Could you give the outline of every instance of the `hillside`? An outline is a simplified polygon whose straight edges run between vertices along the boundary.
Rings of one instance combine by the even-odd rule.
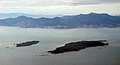
[[[59,29],[60,27],[60,29],[69,28],[99,28],[104,27],[113,28],[120,27],[120,16],[112,16],[108,14],[104,13],[105,14],[90,13],[88,14],[83,14],[71,16],[56,17],[54,18],[45,18],[43,17],[39,18],[35,18],[24,16],[20,16],[15,18],[11,18],[1,19],[0,22],[0,26],[11,26],[15,27],[28,28],[55,28]]]

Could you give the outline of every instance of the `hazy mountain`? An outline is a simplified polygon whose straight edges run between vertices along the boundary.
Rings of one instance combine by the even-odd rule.
[[[5,14],[0,14],[0,19],[13,18],[15,18],[21,16],[25,16],[35,18],[45,17],[48,18],[53,18],[57,16],[62,17],[60,16],[64,16],[59,14],[60,15],[45,15],[41,14],[37,15],[30,14],[18,13],[6,13],[8,14],[3,13]]]
[[[13,26],[17,27],[30,28],[62,28],[60,29],[67,28],[80,28],[78,27],[85,28],[95,28],[106,27],[113,28],[120,27],[120,16],[112,16],[108,14],[104,13],[104,14],[91,13],[89,14],[83,14],[71,16],[56,17],[54,18],[43,18],[45,17],[39,18],[35,18],[23,16],[21,16],[14,18],[1,19],[0,22],[0,26]]]

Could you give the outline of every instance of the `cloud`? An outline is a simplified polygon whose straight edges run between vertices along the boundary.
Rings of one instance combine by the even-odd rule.
[[[119,8],[120,4],[120,0],[0,0],[0,13],[9,13],[13,12],[13,13],[17,12],[18,14],[18,12],[22,13],[20,12],[25,13],[35,13],[35,14],[39,13],[42,14],[40,13],[45,14],[74,14],[83,13],[87,13],[92,11],[93,13],[93,11],[96,12],[106,12],[114,14],[120,14],[120,6]]]
[[[71,6],[78,5],[90,5],[97,4],[110,3],[120,3],[120,0],[0,0],[0,6],[10,7],[19,6],[30,6],[28,7],[33,6],[50,6],[63,5],[73,5]]]
[[[72,1],[67,3],[70,5],[90,5],[103,4],[107,4],[110,3],[108,4],[116,3],[120,3],[120,0],[70,0]]]

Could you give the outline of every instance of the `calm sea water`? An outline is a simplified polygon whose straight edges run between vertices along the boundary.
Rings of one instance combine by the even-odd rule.
[[[85,28],[69,29],[48,29],[30,28],[24,28],[6,27],[0,27],[0,65],[120,65],[120,29],[118,28],[98,28],[94,29],[90,28],[89,29]],[[41,56],[41,54],[46,54],[46,51],[55,49],[55,48],[64,44],[68,42],[74,41],[87,40],[104,40],[104,39],[109,41],[110,44],[108,46],[98,47],[89,48],[75,52],[71,52],[55,55],[45,56]],[[39,40],[40,42],[41,43],[32,46],[26,47],[16,48],[13,46],[11,46],[15,43],[29,41],[32,40]],[[11,48],[6,48],[6,47],[10,47]]]

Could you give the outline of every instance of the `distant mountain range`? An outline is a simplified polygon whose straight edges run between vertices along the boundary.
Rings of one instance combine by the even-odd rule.
[[[35,18],[45,17],[48,18],[53,18],[57,16],[62,17],[60,16],[64,16],[59,14],[60,15],[46,15],[40,14],[36,15],[30,14],[18,13],[2,13],[4,14],[0,14],[0,19],[13,18],[20,17],[18,16],[23,16]]]
[[[120,16],[112,16],[108,14],[104,13],[100,14],[94,13],[90,13],[88,14],[84,14],[69,16],[58,17],[50,18],[45,18],[43,17],[39,18],[35,18],[24,16],[20,16],[15,18],[11,18],[1,19],[0,22],[0,26],[10,26],[14,27],[29,28],[52,28],[59,29],[74,28],[103,28],[101,27],[115,28],[120,27]]]

